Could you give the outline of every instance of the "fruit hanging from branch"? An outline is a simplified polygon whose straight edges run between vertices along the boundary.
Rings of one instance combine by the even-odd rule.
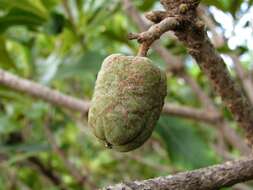
[[[118,54],[114,54],[105,59],[99,72],[96,83],[91,107],[89,111],[88,122],[95,136],[109,148],[119,151],[124,152],[130,151],[139,147],[150,137],[161,112],[166,94],[166,75],[147,58],[138,56],[126,56]]]

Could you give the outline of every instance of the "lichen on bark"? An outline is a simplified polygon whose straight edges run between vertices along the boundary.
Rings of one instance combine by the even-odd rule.
[[[147,58],[143,57],[126,56],[118,54],[114,54],[106,58],[103,63],[97,79],[91,107],[89,111],[88,122],[92,129],[94,135],[108,147],[123,152],[129,151],[139,147],[149,138],[160,115],[164,103],[164,99],[166,95],[166,75]]]

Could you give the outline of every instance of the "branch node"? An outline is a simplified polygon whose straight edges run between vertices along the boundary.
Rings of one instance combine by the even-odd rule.
[[[179,12],[182,14],[184,14],[188,11],[189,7],[187,4],[184,3],[180,5],[179,8]]]
[[[151,11],[147,13],[146,12],[144,16],[150,21],[154,23],[158,23],[160,22],[167,17],[167,13],[164,11]]]
[[[139,34],[135,33],[129,33],[127,37],[129,40],[134,40],[139,38]]]

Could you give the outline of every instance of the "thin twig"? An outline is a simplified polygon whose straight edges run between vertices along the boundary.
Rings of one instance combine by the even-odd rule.
[[[130,40],[137,39],[140,44],[141,42],[140,49],[138,55],[141,56],[146,56],[148,50],[155,40],[159,39],[164,33],[170,30],[174,30],[177,29],[180,24],[179,19],[175,17],[168,17],[161,21],[161,22],[150,27],[148,31],[138,34],[133,34],[129,36],[129,38]]]
[[[50,168],[44,165],[41,161],[41,160],[34,156],[28,158],[28,161],[34,165],[43,175],[44,176],[48,179],[61,190],[67,190],[67,189],[58,175],[56,175],[54,171]]]

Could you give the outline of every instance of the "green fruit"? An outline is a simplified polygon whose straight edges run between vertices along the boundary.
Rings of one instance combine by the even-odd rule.
[[[158,119],[164,103],[164,99],[166,95],[166,77],[165,73],[155,66],[152,63],[149,59],[142,57],[127,56],[115,54],[106,58],[103,63],[101,69],[98,74],[91,106],[88,117],[88,122],[95,136],[99,139],[108,147],[118,151],[125,152],[138,148],[149,138]]]

